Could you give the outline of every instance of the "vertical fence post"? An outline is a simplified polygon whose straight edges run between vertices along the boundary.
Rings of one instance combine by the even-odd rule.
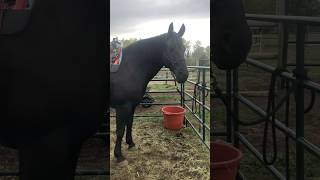
[[[238,73],[238,69],[235,69],[233,72],[233,80],[232,78],[233,84],[232,92],[233,106],[233,113],[235,117],[236,118],[232,118],[232,120],[234,124],[234,132],[237,132],[235,133],[234,134],[234,143],[235,147],[239,148],[239,139],[238,135],[239,131],[239,121],[238,123],[239,115],[239,103],[238,99],[235,98],[235,95],[238,94],[239,89],[238,88],[238,79],[239,81]]]
[[[180,86],[180,94],[181,92],[180,97],[180,103],[181,107],[185,108],[185,101],[184,103],[185,95],[184,97],[185,92],[184,87],[184,83],[181,83]],[[187,124],[185,116],[184,118],[184,123],[187,128]],[[185,115],[186,117],[186,114]]]
[[[181,83],[180,86],[180,104],[183,108],[184,103],[183,102],[183,83]]]
[[[235,147],[239,148],[239,137],[238,135],[240,134],[239,127],[239,121],[238,123],[239,115],[239,102],[237,98],[235,98],[235,95],[238,94],[238,89],[239,91],[238,84],[238,79],[239,81],[238,74],[238,68],[234,70],[233,69],[232,76],[232,83],[231,81],[232,86],[231,90],[232,94],[230,95],[231,97],[230,104],[233,100],[233,115],[231,118],[233,126],[233,143]],[[237,180],[242,180],[244,179],[240,173],[239,171],[237,175]],[[231,108],[231,105],[230,106]]]
[[[166,77],[165,84],[167,84],[168,76],[168,71],[166,71]]]
[[[290,139],[288,134],[286,134],[285,137],[285,160],[286,180],[290,180],[291,179],[290,174],[291,170],[290,169],[290,149],[289,142],[290,144]],[[289,97],[285,105],[285,123],[286,127],[289,127],[289,123],[290,103],[290,97]],[[286,89],[286,93],[290,93],[290,91],[288,87],[290,86],[290,84],[287,80],[287,82],[285,82]]]
[[[197,68],[198,72],[197,77],[197,81],[195,87],[196,92],[197,92],[195,97],[196,99],[195,98],[194,104],[195,108],[195,112],[198,113],[199,118],[200,117],[202,117],[202,113],[200,103],[199,104],[196,100],[200,100],[198,101],[201,102],[201,92],[203,91],[199,92],[200,89],[201,91],[201,86],[199,86],[199,85],[201,81],[201,69],[199,68]],[[201,133],[202,125],[203,124],[199,125],[199,133]],[[198,98],[200,99],[197,99]]]
[[[304,52],[305,30],[305,25],[301,24],[297,24],[296,41],[296,88],[295,92],[296,102],[296,138],[298,139],[304,137],[304,83],[304,73],[305,75],[304,68]],[[302,143],[298,141],[297,140],[296,147],[296,179],[299,180],[304,180],[304,147]]]
[[[232,142],[233,131],[232,124],[232,118],[230,110],[231,110],[231,100],[232,102],[231,95],[232,91],[231,93],[232,87],[231,89],[232,83],[231,70],[227,70],[226,73],[226,92],[227,90],[226,96],[227,102],[226,107],[227,105],[226,112],[227,110],[226,117],[226,122],[227,138],[227,142]]]
[[[206,70],[204,67],[202,70],[202,122],[203,142],[205,142],[205,130],[206,132],[205,125],[206,120],[205,113],[205,100],[206,98],[205,99],[206,88],[205,90],[206,86],[206,76],[205,78],[206,74]]]

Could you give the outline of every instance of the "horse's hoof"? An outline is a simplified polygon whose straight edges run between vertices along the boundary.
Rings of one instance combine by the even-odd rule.
[[[121,167],[126,167],[128,165],[128,161],[125,159],[119,162],[119,159],[118,162],[118,166]]]
[[[128,145],[128,149],[131,149],[135,147],[135,144],[133,143]]]

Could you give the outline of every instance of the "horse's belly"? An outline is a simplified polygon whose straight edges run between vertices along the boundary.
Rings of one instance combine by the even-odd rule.
[[[111,81],[110,86],[110,105],[111,107],[115,107],[124,104],[129,103],[136,104],[140,102],[141,101],[144,94],[143,86],[139,85],[139,83],[137,82],[122,83],[120,82],[116,83],[112,83],[112,79]]]

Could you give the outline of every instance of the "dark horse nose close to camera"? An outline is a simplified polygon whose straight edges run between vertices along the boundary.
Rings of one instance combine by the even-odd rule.
[[[177,62],[182,62],[181,65],[180,64],[177,68],[176,66],[173,71],[177,82],[179,83],[183,83],[187,80],[189,75],[188,70],[188,69],[185,63],[185,59],[184,58],[180,60]]]
[[[188,71],[184,70],[181,70],[177,72],[176,75],[176,79],[178,83],[183,83],[187,80],[189,75]]]

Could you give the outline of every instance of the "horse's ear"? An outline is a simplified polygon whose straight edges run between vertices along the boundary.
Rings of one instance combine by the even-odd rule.
[[[168,34],[174,33],[173,32],[173,23],[172,21],[169,27]]]
[[[185,32],[185,26],[183,23],[178,33],[178,34],[181,38]]]

